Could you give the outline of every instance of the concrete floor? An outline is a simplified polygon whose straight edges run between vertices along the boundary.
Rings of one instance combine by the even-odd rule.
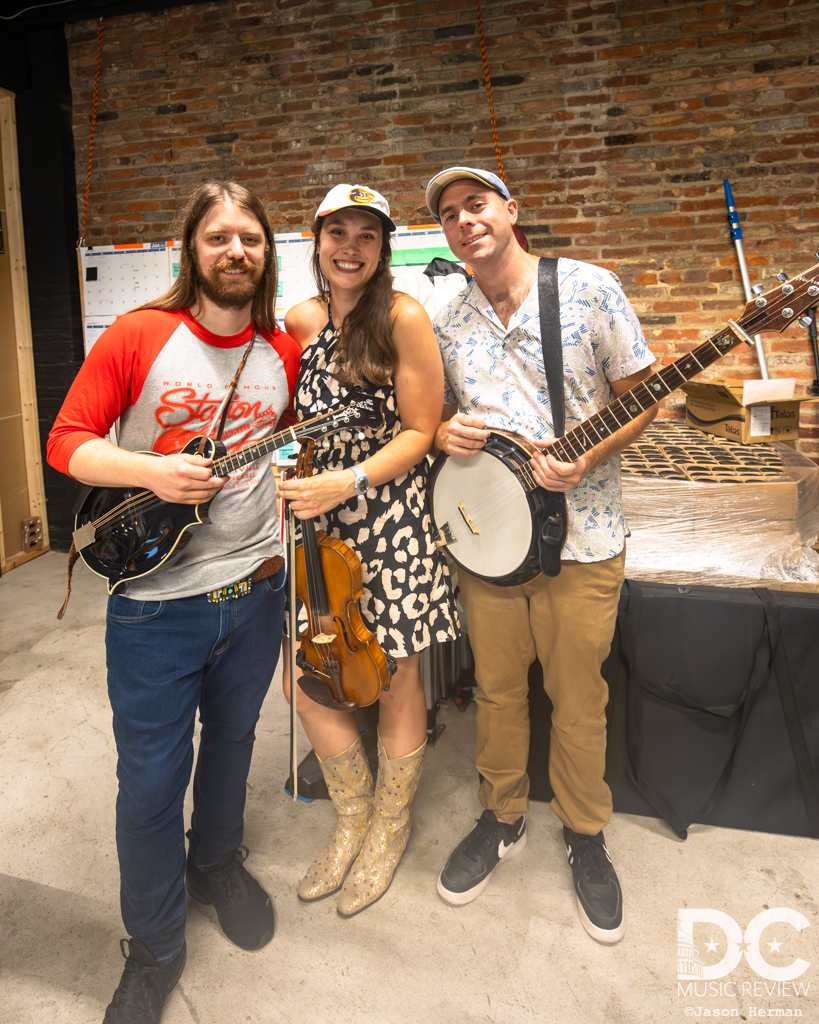
[[[528,819],[529,843],[523,854],[499,868],[486,892],[472,905],[455,909],[438,899],[435,879],[450,850],[480,813],[471,758],[475,711],[443,707],[439,719],[447,728],[428,756],[416,803],[415,830],[391,890],[379,903],[351,921],[338,918],[332,899],[306,907],[295,899],[297,881],[332,829],[332,810],[326,801],[293,804],[282,791],[288,763],[288,714],[276,680],[263,711],[250,780],[245,840],[251,851],[248,865],[274,896],[278,934],[262,952],[246,953],[226,942],[211,919],[193,906],[188,920],[188,966],[163,1015],[163,1024],[450,1024],[554,1022],[558,1024],[664,1024],[692,1016],[762,1017],[760,1009],[801,1010],[802,1019],[819,1022],[819,847],[813,840],[694,826],[683,843],[659,820],[615,814],[606,834],[624,889],[628,926],[624,941],[611,948],[593,942],[579,924],[558,821],[545,804],[534,804]],[[106,694],[103,645],[105,586],[82,565],[77,567],[71,604],[61,624],[55,617],[63,598],[65,557],[50,552],[0,578],[0,922],[0,1023],[7,1024],[99,1024],[121,972],[117,868],[114,842],[115,756]],[[677,986],[677,912],[685,908],[711,908],[732,916],[743,930],[765,907],[799,910],[813,926],[798,934],[789,923],[774,923],[764,931],[760,948],[772,966],[785,967],[798,957],[812,964],[798,979],[801,995],[789,983],[765,980],[743,958],[732,974],[687,997]],[[701,958],[713,964],[724,950],[725,935],[699,928]],[[716,956],[703,948],[709,938],[722,943]]]

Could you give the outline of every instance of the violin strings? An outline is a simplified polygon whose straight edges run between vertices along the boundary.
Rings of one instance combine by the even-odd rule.
[[[319,594],[323,581],[323,577],[320,565],[320,556],[317,545],[305,543],[304,526],[302,526],[302,542],[305,559],[305,571],[308,578],[308,593]],[[328,672],[338,671],[338,662],[332,654],[326,650],[322,643],[314,646],[323,667]],[[321,612],[315,608],[315,600],[308,603],[308,618],[310,631],[314,634],[320,631],[321,625],[320,616]]]

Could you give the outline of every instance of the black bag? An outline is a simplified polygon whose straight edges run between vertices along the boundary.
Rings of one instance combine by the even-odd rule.
[[[625,581],[621,597],[616,634],[604,672],[610,688],[607,775],[616,811],[661,815],[683,839],[690,823],[697,822],[754,830],[819,837],[819,595],[697,586],[686,587]]]

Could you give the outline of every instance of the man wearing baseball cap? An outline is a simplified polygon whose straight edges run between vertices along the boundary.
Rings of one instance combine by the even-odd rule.
[[[519,209],[502,178],[484,169],[457,165],[437,173],[427,185],[426,200],[454,255],[472,268],[474,279],[437,316],[434,323],[447,377],[444,419],[436,432],[435,447],[448,455],[472,457],[484,447],[491,428],[525,436],[543,451],[532,460],[534,479],[542,489],[565,494],[569,515],[558,575],[542,575],[520,586],[501,585],[459,569],[459,580],[476,667],[477,697],[476,763],[482,777],[479,799],[485,809],[475,828],[455,847],[439,877],[438,893],[455,906],[471,902],[483,891],[499,861],[520,852],[526,844],[525,814],[528,809],[528,668],[537,656],[542,663],[545,689],[553,704],[549,772],[554,796],[551,806],[560,819],[583,926],[598,942],[615,943],[624,933],[622,892],[602,834],[612,812],[611,794],[604,780],[607,687],[600,670],[609,649],[623,576],[626,528],[620,503],[619,453],[643,431],[656,413],[656,404],[572,462],[559,461],[547,451],[555,436],[541,340],[538,287],[539,258],[520,247],[514,233]],[[563,257],[556,263],[566,431],[575,427],[649,375],[652,359],[636,316],[612,272]]]

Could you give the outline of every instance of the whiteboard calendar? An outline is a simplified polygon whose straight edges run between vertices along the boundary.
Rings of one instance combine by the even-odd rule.
[[[119,316],[158,297],[168,290],[179,271],[180,245],[177,241],[80,248],[80,270],[83,301],[84,341],[86,354],[105,329]],[[455,261],[437,224],[417,228],[399,227],[392,237],[392,268],[397,288],[414,295],[431,311],[432,286],[423,278],[422,271],[436,256]],[[282,326],[287,309],[317,293],[310,266],[312,234],[299,232],[275,235],[279,278],[276,312],[277,322]]]

